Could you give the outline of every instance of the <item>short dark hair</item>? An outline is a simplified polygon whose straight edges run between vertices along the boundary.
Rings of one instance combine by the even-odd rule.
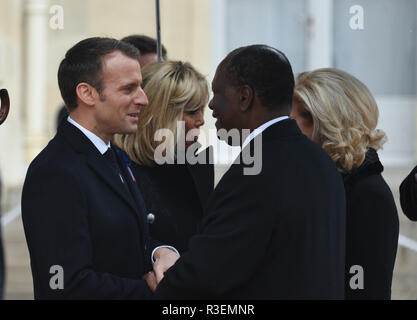
[[[71,48],[67,52],[59,67],[58,74],[58,82],[62,97],[68,110],[72,111],[78,106],[76,88],[78,84],[84,82],[89,84],[95,88],[101,96],[104,89],[102,75],[102,61],[103,57],[118,50],[128,57],[139,60],[139,51],[133,46],[127,43],[111,38],[92,37],[81,41]]]
[[[256,93],[264,107],[271,108],[277,108],[289,111],[291,107],[294,88],[294,76],[291,65],[286,56],[280,51],[266,45],[251,45],[236,49],[229,54],[223,61],[227,78],[239,86],[248,84]]]
[[[134,46],[139,50],[141,55],[142,55],[150,53],[157,53],[157,41],[153,38],[143,35],[131,35],[124,38],[120,40],[128,43]],[[167,61],[167,52],[166,48],[162,45],[162,58]]]

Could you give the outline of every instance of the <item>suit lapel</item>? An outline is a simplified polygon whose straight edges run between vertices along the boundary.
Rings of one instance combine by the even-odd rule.
[[[143,235],[147,237],[149,236],[149,232],[146,217],[147,212],[145,203],[137,185],[136,184],[127,168],[126,164],[120,157],[116,151],[116,157],[120,168],[121,168],[126,184],[128,188],[136,205],[137,216],[144,232]]]
[[[87,158],[87,163],[92,170],[96,172],[96,173],[108,186],[112,188],[115,193],[119,196],[128,204],[129,204],[132,210],[136,211],[137,209],[134,203],[131,198],[126,192],[124,187],[120,179],[117,175],[113,173],[106,163],[105,160],[94,154],[89,154]]]
[[[133,211],[132,214],[134,214],[141,228],[142,232],[140,233],[143,243],[147,243],[147,239],[149,238],[149,231],[146,219],[146,209],[144,205],[144,202],[137,188],[129,174],[125,165],[116,152],[116,157],[128,190],[124,186],[120,179],[117,175],[112,173],[104,159],[97,158],[93,155],[90,155],[88,161],[89,166],[102,178],[104,182],[108,184],[121,198],[127,202]]]
[[[145,225],[143,216],[146,211],[142,213],[143,208],[139,208],[139,213],[136,199],[132,200],[136,196],[130,196],[117,175],[112,173],[109,167],[103,157],[91,141],[77,128],[64,119],[61,123],[58,129],[58,135],[62,136],[74,149],[77,152],[85,155],[87,164],[114,192],[117,195],[130,206],[138,220],[143,230],[148,231],[146,224]],[[127,180],[128,187],[131,188],[131,179],[126,179],[130,176],[126,176],[125,180]],[[121,165],[121,170],[126,170],[124,165]],[[118,159],[118,160],[120,164],[120,159]]]

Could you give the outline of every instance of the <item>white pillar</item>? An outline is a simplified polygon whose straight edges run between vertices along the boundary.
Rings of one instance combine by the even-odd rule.
[[[46,141],[46,87],[47,65],[48,6],[48,0],[25,0],[24,6],[25,20],[25,60],[26,64],[25,81],[25,90],[24,95],[25,99],[26,121],[26,160],[31,161],[42,149],[45,145]]]
[[[307,64],[307,69],[310,70],[326,67],[331,67],[333,59],[333,0],[307,0],[308,20],[309,29],[308,27]]]
[[[227,4],[225,0],[212,0],[212,35],[211,39],[212,47],[212,72],[211,76],[213,77],[216,69],[218,65],[225,57],[227,53],[226,42],[226,21],[227,17],[226,16]]]
[[[226,56],[228,54],[226,33],[227,25],[227,0],[213,0],[212,3],[212,72],[210,76],[211,80],[213,79],[216,69],[220,63]],[[209,123],[210,132],[209,133],[209,142],[214,148],[214,162],[221,167],[229,166],[240,152],[240,147],[231,147],[224,142],[219,140],[217,137],[216,129],[215,125],[216,119],[212,118],[212,113],[210,109],[206,114],[207,123]],[[220,171],[216,170],[216,182],[219,180],[222,174],[217,173],[226,171],[222,168]]]

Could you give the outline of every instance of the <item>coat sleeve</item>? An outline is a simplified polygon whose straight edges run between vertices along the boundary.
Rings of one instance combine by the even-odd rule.
[[[229,174],[230,170],[216,188],[209,202],[206,215],[203,221],[202,232],[192,237],[189,244],[189,250],[166,272],[165,276],[158,286],[156,293],[156,299],[191,299],[223,296],[227,293],[238,288],[241,284],[251,280],[260,264],[264,263],[264,259],[274,224],[272,215],[266,202],[260,200],[260,197],[252,197],[251,193],[261,187],[259,176],[250,176],[237,180],[236,174]]]
[[[400,186],[400,199],[401,207],[404,213],[409,219],[413,221],[417,221],[417,182],[415,178],[415,174],[417,173],[417,165],[403,181]]]
[[[93,262],[92,245],[89,230],[88,201],[83,191],[82,186],[76,175],[61,167],[57,167],[29,169],[24,186],[22,196],[22,215],[26,238],[30,253],[35,295],[35,299],[139,299],[152,297],[144,280],[127,279],[93,269]],[[55,288],[60,284],[59,272],[50,268],[54,266],[62,266],[63,284],[62,288]]]

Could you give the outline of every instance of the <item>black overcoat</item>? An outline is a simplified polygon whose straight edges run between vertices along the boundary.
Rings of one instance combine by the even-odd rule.
[[[244,175],[243,168],[252,166],[248,157],[239,157],[219,182],[205,208],[202,231],[190,240],[189,249],[166,273],[156,292],[156,298],[192,299],[344,299],[345,225],[345,197],[342,179],[335,166],[325,151],[301,133],[294,120],[286,119],[271,126],[262,133],[262,159],[258,159],[262,165],[262,173],[255,175]],[[256,148],[257,136],[247,148]]]
[[[346,193],[347,208],[346,213],[346,273],[345,296],[347,300],[372,299],[390,299],[393,273],[398,244],[399,228],[398,214],[392,192],[382,176],[383,167],[375,150],[370,148],[367,152],[365,159],[361,166],[348,173],[343,174]],[[363,276],[363,288],[359,287],[358,276]],[[359,266],[363,269],[357,272],[353,266]]]
[[[138,299],[150,297],[151,293],[142,277],[151,267],[150,252],[156,244],[150,240],[146,219],[146,210],[136,185],[128,173],[121,159],[117,156],[126,185],[122,184],[121,180],[90,140],[78,129],[65,119],[61,124],[56,135],[47,146],[34,160],[29,167],[23,188],[22,203],[22,215],[25,233],[30,255],[35,299]],[[52,266],[61,266],[64,273],[64,289],[51,289],[50,282],[51,278],[59,273]],[[55,277],[52,282],[58,283]]]

